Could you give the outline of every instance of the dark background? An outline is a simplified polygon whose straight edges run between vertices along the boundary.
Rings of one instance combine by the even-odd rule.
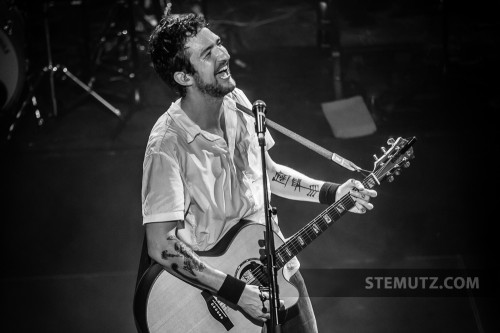
[[[269,118],[371,171],[373,159],[389,137],[417,137],[414,161],[395,181],[379,187],[374,210],[365,215],[348,215],[298,256],[308,283],[318,289],[314,274],[307,274],[309,269],[435,268],[446,269],[481,268],[492,270],[499,267],[495,254],[498,195],[496,176],[496,116],[500,103],[498,96],[499,22],[489,2],[413,1],[327,1],[331,25],[321,25],[317,1],[251,1],[207,0],[202,5],[214,31],[221,36],[232,55],[231,70],[239,88],[243,89],[251,101],[265,100]],[[155,12],[140,1],[133,6],[134,20],[130,20],[126,1],[54,1],[47,9],[53,64],[66,67],[86,85],[92,81],[95,92],[123,113],[120,118],[59,70],[54,77],[58,111],[54,113],[49,100],[49,75],[45,73],[38,86],[34,87],[35,78],[47,64],[42,2],[13,1],[16,12],[4,12],[1,19],[21,17],[23,24],[10,38],[21,46],[16,50],[27,68],[21,71],[25,81],[13,108],[1,111],[2,157],[2,284],[3,324],[6,332],[134,332],[132,301],[143,235],[140,194],[143,156],[149,132],[156,120],[177,97],[153,73],[145,48],[151,27],[144,18]],[[320,332],[496,332],[498,310],[492,290],[491,297],[324,297],[315,294],[312,299]],[[360,178],[271,129],[277,145],[271,150],[273,159],[316,178],[340,182],[350,177]],[[342,138],[334,136],[320,104],[361,95],[377,129],[373,134]],[[321,212],[325,207],[273,197],[283,231],[288,237]],[[335,93],[334,70],[332,50],[339,49],[342,94]],[[191,10],[196,2],[174,2],[174,12]],[[135,49],[130,41],[130,21],[136,30]],[[39,108],[32,107],[29,88],[33,88]],[[29,104],[19,114],[23,101]]]

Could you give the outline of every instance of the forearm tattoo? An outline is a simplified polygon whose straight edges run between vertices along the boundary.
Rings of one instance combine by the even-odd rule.
[[[276,182],[283,185],[283,187],[287,187],[287,186],[291,187],[296,191],[301,192],[301,190],[307,191],[306,196],[315,197],[319,192],[319,185],[314,185],[304,186],[301,184],[302,180],[301,178],[296,178],[281,172],[277,171],[271,181]]]
[[[186,245],[173,236],[170,236],[166,239],[174,241],[174,253],[170,252],[167,250],[162,251],[161,255],[164,260],[168,260],[168,258],[172,258],[183,257],[184,259],[183,265],[183,269],[188,272],[194,276],[196,276],[195,271],[201,272],[205,269],[205,265],[194,251]],[[176,269],[178,267],[177,264],[172,264],[172,268]]]
[[[181,255],[173,253],[168,252],[168,250],[164,250],[161,254],[161,255],[164,260],[168,260],[168,258],[170,258],[181,257]]]

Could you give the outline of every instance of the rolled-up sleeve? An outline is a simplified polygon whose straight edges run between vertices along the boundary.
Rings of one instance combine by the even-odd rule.
[[[177,160],[167,152],[156,152],[150,154],[145,158],[143,166],[142,193],[142,206],[143,224],[154,222],[158,222],[180,220],[184,220],[184,188]]]

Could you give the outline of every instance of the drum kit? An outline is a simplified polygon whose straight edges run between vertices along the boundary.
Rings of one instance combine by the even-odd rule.
[[[21,14],[16,8],[8,5],[5,1],[0,1],[0,103],[2,112],[11,108],[18,101],[25,80],[24,59],[25,61],[24,50],[24,25]]]
[[[27,114],[28,110],[32,109],[38,126],[44,125],[44,116],[58,117],[57,93],[55,83],[55,78],[61,78],[66,81],[72,81],[86,93],[91,96],[122,121],[124,120],[123,113],[107,101],[93,89],[93,77],[90,82],[85,83],[69,70],[67,66],[53,62],[49,19],[48,10],[58,1],[43,1],[43,27],[46,62],[38,71],[27,70],[29,61],[26,56],[25,25],[22,7],[14,0],[0,0],[0,103],[1,107],[0,122],[8,120],[9,124],[5,127],[7,132],[0,140],[8,142],[12,137],[22,117]],[[50,112],[40,112],[37,100],[37,96],[42,94],[39,87],[43,86],[46,99],[46,86],[49,90]],[[138,92],[134,91],[134,102],[138,103]],[[72,0],[70,4],[81,4],[83,0],[78,1]],[[48,80],[48,84],[42,83]]]

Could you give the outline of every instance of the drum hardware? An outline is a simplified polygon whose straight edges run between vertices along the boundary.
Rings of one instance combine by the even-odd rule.
[[[7,35],[11,36],[13,32],[13,21],[10,19],[9,18],[2,27],[2,30],[7,33]]]
[[[25,79],[24,52],[23,48],[24,44],[24,22],[20,11],[13,4],[0,0],[0,106],[2,114],[6,114],[13,109],[20,97],[21,92]]]
[[[60,64],[53,65],[50,36],[50,32],[48,16],[49,1],[44,1],[43,6],[43,22],[45,38],[45,44],[48,64],[41,69],[38,74],[28,77],[27,82],[28,86],[27,91],[27,95],[24,99],[15,115],[15,119],[8,129],[7,140],[11,139],[14,131],[20,118],[24,115],[26,109],[30,104],[35,110],[35,115],[39,126],[43,125],[44,120],[38,108],[38,104],[36,96],[37,91],[43,79],[48,76],[51,111],[50,115],[55,117],[58,116],[58,110],[55,86],[55,77],[56,73],[60,73],[74,82],[87,93],[93,97],[121,120],[123,119],[121,111],[113,106],[97,93],[89,86],[84,83],[65,66]]]
[[[91,60],[92,75],[88,82],[88,86],[92,87],[97,79],[95,75],[98,67],[104,67],[117,75],[110,77],[109,81],[127,80],[132,83],[133,91],[133,100],[136,105],[141,103],[141,94],[138,83],[138,79],[139,51],[146,51],[145,43],[141,43],[137,34],[144,31],[152,24],[146,20],[146,16],[143,11],[137,0],[118,0],[110,10],[101,32],[99,36],[97,44]],[[112,63],[106,60],[106,53],[111,53]]]

